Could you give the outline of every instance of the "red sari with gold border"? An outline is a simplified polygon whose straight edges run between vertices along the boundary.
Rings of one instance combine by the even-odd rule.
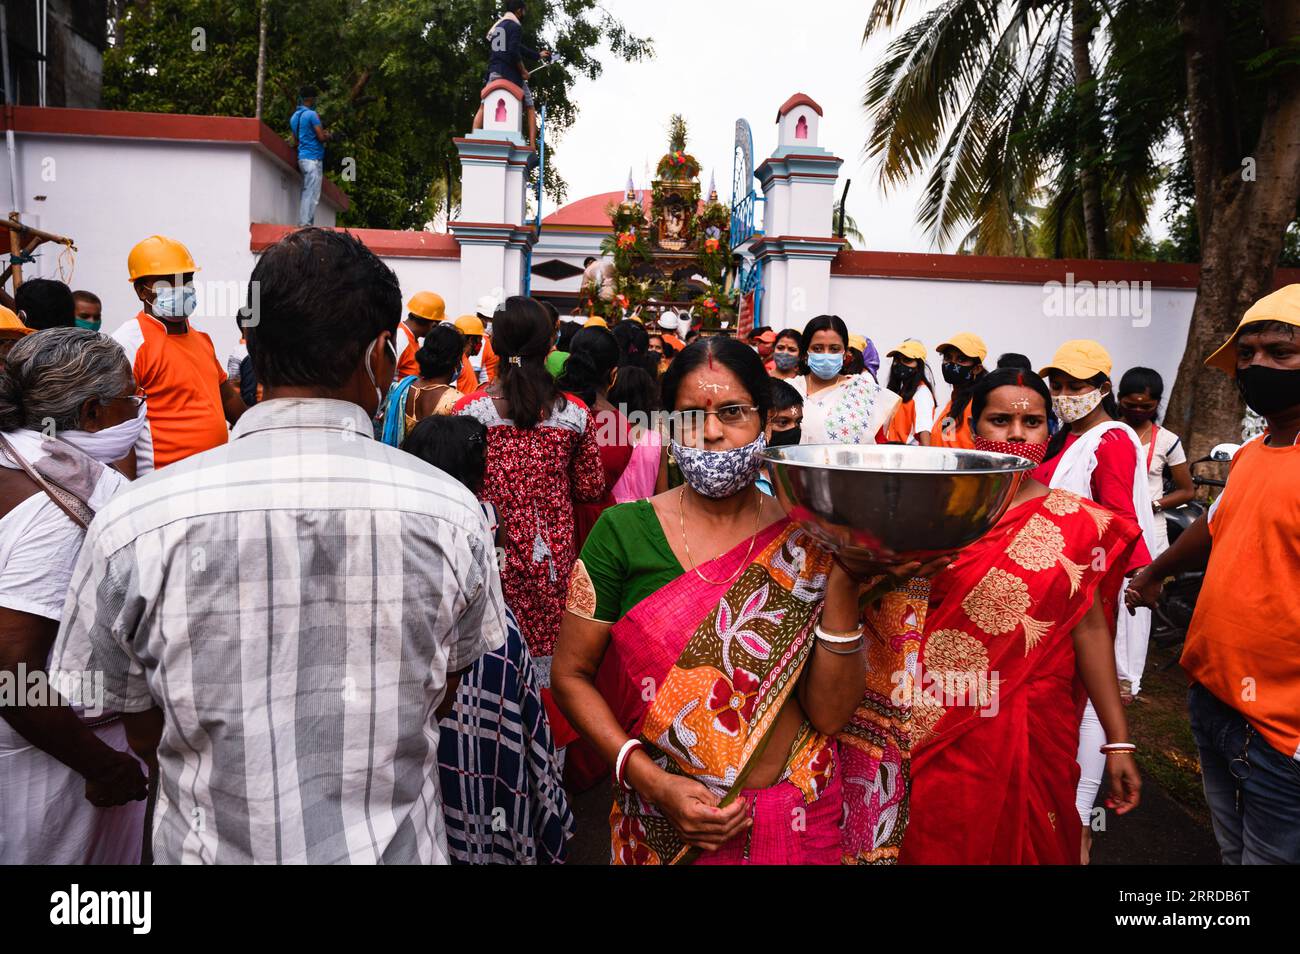
[[[1122,578],[1141,531],[1134,523],[1067,491],[1057,490],[1009,510],[998,525],[934,579],[917,677],[911,689],[913,703],[912,816],[900,859],[904,864],[1078,864],[1081,833],[1074,804],[1079,771],[1076,761],[1079,723],[1086,697],[1077,676],[1071,632],[1099,595]]]

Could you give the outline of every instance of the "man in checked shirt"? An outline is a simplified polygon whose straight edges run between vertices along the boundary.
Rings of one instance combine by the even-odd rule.
[[[446,863],[448,859],[437,773],[438,706],[454,698],[458,674],[505,640],[504,606],[492,545],[480,507],[462,485],[419,459],[372,439],[372,422],[395,372],[393,340],[404,306],[395,274],[358,241],[342,233],[304,228],[264,252],[251,277],[260,290],[259,313],[246,316],[246,336],[265,398],[240,419],[228,443],[160,470],[132,484],[97,514],[82,548],[51,662],[52,670],[103,672],[105,704],[123,712],[132,746],[156,768],[159,784],[152,842],[157,863]]]

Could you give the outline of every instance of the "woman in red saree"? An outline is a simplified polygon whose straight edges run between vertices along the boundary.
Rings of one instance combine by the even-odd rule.
[[[899,689],[913,699],[912,813],[900,860],[920,864],[1077,864],[1080,860],[1080,836],[1075,801],[1079,718],[1090,695],[1106,732],[1108,805],[1122,815],[1138,804],[1140,785],[1116,679],[1112,637],[1100,596],[1119,581],[1141,536],[1137,525],[1090,501],[1026,478],[1003,519],[933,580],[916,683]],[[1040,461],[1046,449],[1050,395],[1039,377],[1011,369],[990,373],[976,387],[971,401],[975,448],[1016,454]]]
[[[895,860],[906,819],[907,699],[891,703],[891,675],[916,656],[926,603],[924,582],[886,591],[870,602],[863,624],[858,581],[755,488],[770,390],[761,362],[751,348],[717,336],[692,344],[677,357],[663,381],[664,402],[673,410],[674,452],[688,483],[652,499],[611,507],[598,521],[575,568],[553,672],[555,698],[570,721],[615,770],[615,804],[611,813],[611,856],[615,864],[888,862]],[[858,577],[880,568],[852,567]],[[919,568],[914,564],[897,569],[900,577]]]

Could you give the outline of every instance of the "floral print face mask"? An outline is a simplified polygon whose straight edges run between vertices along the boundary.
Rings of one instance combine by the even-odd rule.
[[[760,433],[756,440],[744,446],[720,451],[710,451],[687,447],[671,439],[671,451],[685,479],[698,494],[714,499],[722,499],[732,496],[753,484],[758,475],[762,462],[762,453],[766,446],[765,436]]]
[[[1103,395],[1099,388],[1076,395],[1058,395],[1053,397],[1053,408],[1056,415],[1061,421],[1067,424],[1080,420],[1092,412],[1102,401]]]

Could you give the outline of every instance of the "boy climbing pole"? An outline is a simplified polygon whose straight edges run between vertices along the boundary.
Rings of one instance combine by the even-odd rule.
[[[528,120],[529,147],[533,154],[529,161],[530,170],[537,164],[536,147],[537,123],[533,97],[527,82],[530,73],[524,65],[524,58],[548,62],[551,55],[549,50],[537,51],[523,44],[523,29],[521,24],[526,8],[524,0],[505,0],[504,12],[487,34],[491,52],[485,85],[501,78],[522,87]],[[475,130],[483,128],[484,119],[483,108],[481,104],[472,125]]]

